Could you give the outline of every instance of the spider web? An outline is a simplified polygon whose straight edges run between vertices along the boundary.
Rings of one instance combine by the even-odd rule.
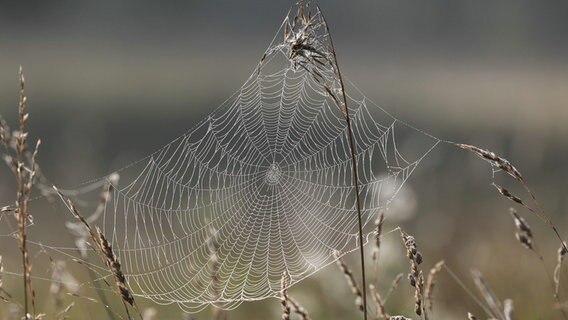
[[[110,180],[112,195],[96,224],[100,225],[121,261],[128,283],[136,295],[164,304],[178,303],[184,311],[195,312],[211,304],[224,309],[233,309],[244,301],[258,300],[279,295],[283,273],[288,280],[286,286],[291,286],[335,261],[333,251],[337,250],[344,254],[358,249],[357,207],[346,121],[334,95],[340,91],[341,84],[331,62],[335,59],[327,28],[320,11],[300,6],[302,19],[288,14],[257,67],[237,92],[192,129],[148,157],[124,169],[120,176],[132,176],[129,183],[122,187]],[[373,234],[372,222],[379,210],[386,209],[423,158],[438,144],[439,140],[400,121],[370,101],[348,81],[344,88],[352,126],[358,172],[365,241]]]

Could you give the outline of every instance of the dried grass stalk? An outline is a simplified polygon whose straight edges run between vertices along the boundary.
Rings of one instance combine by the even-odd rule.
[[[291,311],[289,303],[289,298],[287,292],[287,275],[284,271],[281,280],[281,289],[280,296],[282,311],[282,315],[281,319],[284,320],[290,320],[291,318]]]
[[[363,302],[363,296],[362,292],[357,284],[353,273],[346,263],[343,260],[339,251],[335,250],[333,254],[337,261],[337,265],[344,275],[347,281],[352,292],[356,297],[355,301],[355,305],[357,306],[360,311],[364,311],[365,305]]]
[[[397,288],[401,281],[404,276],[404,274],[403,273],[399,273],[393,280],[389,289],[385,295],[384,301],[386,304],[386,302],[389,298],[392,292]]]
[[[434,288],[436,284],[438,276],[446,262],[440,261],[431,269],[427,278],[425,291],[424,293],[425,303],[425,307],[432,312],[433,308],[434,296],[433,297]]]
[[[408,275],[409,282],[411,286],[415,288],[414,299],[415,297],[415,313],[420,316],[427,318],[426,310],[423,302],[424,296],[424,279],[422,271],[419,268],[420,263],[421,265],[423,259],[421,253],[417,249],[415,238],[401,230],[401,236],[405,246],[406,250],[407,256],[410,262],[410,272]]]
[[[117,184],[120,177],[117,173],[113,173],[106,178],[101,190],[99,197],[99,202],[96,208],[92,214],[84,219],[89,224],[95,223],[102,214],[111,197],[111,191],[113,190],[113,186]],[[65,225],[70,232],[75,238],[75,246],[79,249],[81,256],[85,259],[87,259],[89,233],[83,222],[66,221]],[[64,193],[69,196],[70,192]],[[49,192],[53,194],[53,191]],[[43,193],[48,193],[47,191]]]
[[[510,213],[513,218],[515,224],[517,231],[516,229],[515,235],[518,241],[529,250],[534,251],[533,240],[533,235],[532,230],[530,226],[525,219],[518,215],[517,211],[513,208],[510,208]]]
[[[486,150],[480,148],[472,145],[462,144],[455,144],[461,148],[470,151],[476,154],[482,158],[486,160],[493,166],[505,172],[511,176],[516,180],[524,183],[524,180],[521,174],[508,160],[497,155],[493,152]]]
[[[30,319],[35,316],[35,293],[32,286],[31,277],[32,266],[30,262],[27,246],[27,225],[31,218],[28,211],[28,205],[30,198],[36,172],[36,160],[40,144],[40,140],[37,141],[35,149],[31,158],[26,157],[28,149],[26,126],[29,115],[27,112],[27,98],[25,94],[25,82],[22,68],[20,65],[19,74],[19,81],[20,87],[18,111],[19,119],[19,130],[13,136],[15,140],[13,148],[16,151],[14,156],[7,155],[5,159],[12,164],[12,170],[15,174],[17,182],[17,195],[14,213],[18,227],[18,232],[19,248],[22,255],[24,298],[24,304],[23,306],[25,319]],[[29,307],[30,301],[33,310],[34,316],[29,312]],[[2,140],[6,139],[6,134],[4,131]]]
[[[565,245],[563,245],[558,249],[557,254],[557,264],[554,270],[553,279],[555,290],[555,296],[558,300],[559,296],[560,282],[560,278],[563,261],[568,252]]]
[[[380,209],[374,222],[375,228],[375,245],[372,252],[372,259],[375,263],[378,261],[380,248],[381,246],[381,241],[382,229],[384,221],[384,211]]]
[[[141,317],[140,312],[135,302],[135,300],[127,284],[126,278],[122,271],[120,262],[114,253],[112,247],[98,226],[95,232],[87,220],[81,215],[79,211],[70,199],[66,198],[54,185],[53,187],[54,191],[56,192],[76,219],[78,219],[87,229],[91,238],[93,247],[109,270],[113,275],[118,292],[118,293],[125,308],[128,318],[130,319],[130,315],[127,304],[133,307]]]
[[[361,266],[361,274],[363,286],[361,296],[364,319],[367,320],[366,299],[366,282],[364,249],[362,207],[356,157],[356,148],[342,75],[338,63],[329,26],[321,10],[317,6],[317,16],[321,17],[329,41],[326,52],[321,52],[317,45],[311,37],[311,30],[317,25],[315,20],[316,14],[312,14],[309,1],[297,1],[297,12],[291,23],[289,29],[286,23],[284,32],[285,40],[289,46],[289,58],[295,65],[300,67],[313,76],[314,80],[320,84],[332,99],[342,114],[345,121],[348,137],[348,144],[351,157],[351,165],[357,213],[359,249]],[[319,69],[323,70],[330,68],[335,77],[332,81],[325,79]],[[261,62],[265,59],[264,55]]]
[[[423,318],[427,319],[427,315],[425,311],[423,300],[424,288],[424,279],[422,271],[420,271],[417,280],[416,285],[416,289],[414,294],[415,304],[415,313],[420,316],[423,316]]]
[[[502,319],[504,318],[503,307],[501,302],[493,291],[490,287],[480,271],[473,269],[472,268],[471,273],[472,277],[476,286],[492,312],[492,316]]]
[[[520,183],[532,199],[538,210],[534,210],[525,203],[518,197],[513,195],[506,189],[495,184],[494,185],[501,194],[511,200],[525,207],[545,223],[552,229],[564,248],[568,251],[568,248],[562,238],[556,227],[552,222],[552,221],[542,209],[534,194],[519,171],[506,159],[501,157],[490,151],[479,148],[471,145],[463,144],[454,144],[461,148],[472,152],[489,162],[492,166],[504,171]]]
[[[127,285],[126,279],[122,271],[120,262],[113,252],[112,247],[98,226],[96,229],[99,241],[99,246],[105,258],[105,263],[114,275],[119,292],[121,297],[123,301],[133,306],[135,305],[134,297],[133,296]]]
[[[75,302],[71,302],[69,305],[56,315],[56,318],[61,320],[65,319],[69,319],[71,318],[66,315],[70,312],[70,310],[75,306]]]
[[[377,319],[381,320],[390,318],[386,311],[383,300],[376,288],[373,284],[369,285],[370,292],[375,303],[377,311]]]
[[[296,314],[303,320],[309,320],[311,319],[308,312],[307,311],[301,304],[294,299],[290,297],[288,297],[288,302],[291,307]]]

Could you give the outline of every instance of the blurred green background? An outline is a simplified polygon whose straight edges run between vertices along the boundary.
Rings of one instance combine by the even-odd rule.
[[[0,1],[0,113],[13,127],[16,123],[18,90],[17,71],[20,64],[24,66],[29,102],[31,139],[42,138],[40,162],[46,175],[60,186],[72,186],[108,173],[146,155],[186,131],[232,94],[253,70],[292,3],[288,1],[168,1],[96,1]],[[524,175],[564,236],[568,237],[567,167],[568,159],[568,2],[511,0],[477,1],[336,0],[319,2],[330,23],[341,69],[369,98],[399,118],[440,138],[486,147],[511,160]],[[472,290],[469,268],[481,269],[500,298],[513,298],[519,319],[556,319],[550,286],[539,260],[514,240],[514,226],[507,212],[509,204],[492,189],[490,166],[469,154],[442,144],[422,163],[402,193],[398,210],[405,211],[387,222],[387,231],[399,225],[415,235],[425,259],[425,269],[443,258]],[[315,319],[359,319],[351,294],[340,272],[332,266],[293,289],[290,294],[302,302]],[[467,310],[483,316],[479,306],[443,272],[436,290],[435,320],[464,318]],[[400,239],[394,234],[385,237],[385,249],[375,278],[384,293],[395,274],[408,269]],[[279,303],[273,300],[245,304],[229,314],[231,319],[279,319]],[[546,260],[548,273],[552,273],[557,245],[547,228],[530,216],[536,240]],[[386,306],[393,313],[412,314],[412,292],[404,282]],[[0,206],[11,202],[16,194],[9,170],[0,170]],[[90,313],[74,313],[74,318],[99,319],[105,315],[100,305],[85,303],[79,306]],[[159,307],[142,300],[143,307],[156,307],[159,319],[182,318],[176,306]],[[37,281],[40,308],[51,310],[46,281]],[[0,255],[17,258],[13,250],[16,243],[1,242]],[[19,278],[5,278],[5,286],[12,285],[17,294]],[[354,255],[347,260],[355,270],[358,265]],[[6,315],[8,305],[0,303],[0,314]],[[40,264],[33,269],[49,275]],[[207,312],[195,318],[208,319]]]

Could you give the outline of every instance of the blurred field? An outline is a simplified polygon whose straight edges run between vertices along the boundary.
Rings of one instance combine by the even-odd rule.
[[[106,174],[144,156],[186,131],[228,97],[249,76],[291,3],[248,1],[239,2],[174,2],[162,7],[147,1],[101,2],[98,6],[81,1],[56,4],[7,2],[0,3],[0,113],[11,125],[17,122],[17,68],[22,63],[26,73],[32,139],[41,138],[43,144],[39,160],[47,176],[59,185],[69,187]],[[391,0],[320,3],[330,22],[343,73],[361,89],[369,98],[399,118],[439,138],[486,147],[510,159],[523,174],[564,236],[568,238],[568,203],[566,199],[568,170],[568,46],[564,36],[568,26],[568,6],[564,3],[535,3],[527,1],[452,3],[440,0],[417,3]],[[513,223],[508,213],[509,203],[493,191],[490,167],[471,154],[442,145],[426,158],[410,180],[399,201],[405,217],[389,220],[385,229],[390,231],[399,225],[414,234],[425,259],[425,270],[443,258],[471,289],[470,268],[482,271],[500,298],[514,299],[518,319],[556,319],[550,288],[539,260],[515,240]],[[332,266],[293,288],[289,294],[301,301],[315,319],[360,319],[340,270]],[[465,319],[467,310],[483,316],[481,308],[445,273],[436,287],[435,319]],[[383,292],[397,273],[407,272],[408,266],[398,234],[385,236],[385,248],[376,278]],[[243,304],[230,314],[230,319],[264,319],[281,317],[277,300]],[[558,246],[548,229],[531,216],[525,215],[535,230],[535,238],[546,259],[548,272],[552,272]],[[412,314],[411,290],[404,282],[387,305],[395,312]],[[0,206],[12,202],[16,193],[9,170],[0,169]],[[86,313],[73,313],[81,319],[100,319],[105,313],[99,306],[85,303]],[[158,319],[180,319],[177,306],[157,306]],[[17,258],[15,242],[0,244],[0,255]],[[19,278],[10,277],[3,284],[18,294]],[[39,292],[45,297],[49,282],[35,281]],[[354,254],[348,261],[354,270],[359,265]],[[61,213],[52,223],[71,219]],[[50,310],[49,297],[38,307]],[[45,238],[58,238],[45,229]],[[0,304],[0,315],[6,312],[6,304]],[[207,319],[207,311],[195,318]],[[41,264],[33,268],[43,273]],[[142,300],[144,306],[154,305]]]

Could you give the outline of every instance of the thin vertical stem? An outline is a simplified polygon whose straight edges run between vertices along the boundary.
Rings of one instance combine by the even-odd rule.
[[[342,100],[336,98],[334,99],[340,108],[344,116],[346,122],[348,134],[348,139],[352,163],[352,167],[353,183],[355,188],[358,226],[358,234],[361,270],[362,283],[363,307],[364,319],[367,319],[366,281],[364,252],[363,227],[359,183],[356,156],[356,147],[354,143],[353,131],[352,130],[344,84],[339,67],[329,27],[325,18],[318,7],[319,12],[326,28],[329,39],[330,51],[333,57],[332,65],[340,84]],[[327,91],[331,93],[331,89]]]
[[[19,231],[20,250],[22,255],[23,278],[24,294],[24,318],[29,319],[28,297],[29,293],[28,287],[30,286],[28,254],[27,251],[27,242],[26,225],[28,213],[28,204],[29,190],[27,190],[25,163],[24,157],[27,147],[25,124],[27,119],[26,108],[26,98],[24,88],[24,79],[22,67],[20,65],[19,72],[20,93],[18,110],[19,112],[19,130],[17,138],[16,152],[17,160],[16,175],[18,187],[17,198],[17,205],[18,209],[17,216]]]

